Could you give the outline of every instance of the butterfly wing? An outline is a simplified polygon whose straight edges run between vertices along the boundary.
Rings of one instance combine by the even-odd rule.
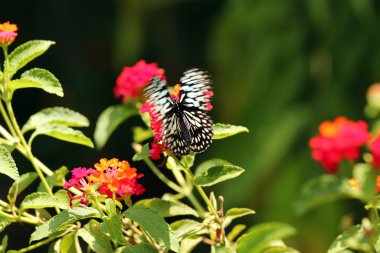
[[[204,151],[211,145],[212,141],[212,125],[213,123],[210,117],[204,112],[200,110],[184,110],[183,119],[188,129],[191,136],[191,143],[189,147],[192,151],[199,153]]]
[[[190,150],[189,146],[186,142],[183,137],[183,133],[181,133],[183,127],[180,126],[180,124],[184,124],[184,121],[173,113],[170,117],[165,117],[163,123],[163,134],[165,143],[170,150],[176,155],[181,156],[189,154]]]
[[[157,76],[155,76],[145,88],[144,90],[144,94],[147,99],[147,103],[152,104],[154,110],[159,116],[158,120],[162,121],[166,115],[170,112],[171,108],[171,101],[168,90],[167,89],[167,81]]]
[[[210,101],[210,96],[206,93],[211,91],[211,81],[207,73],[196,68],[185,71],[180,81],[181,85],[180,92],[180,102],[183,106],[195,108],[205,111],[209,109],[208,105]]]

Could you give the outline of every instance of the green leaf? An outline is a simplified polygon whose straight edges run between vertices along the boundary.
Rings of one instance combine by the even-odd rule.
[[[362,163],[361,163],[354,165],[353,172],[353,177],[357,179],[358,179],[360,187],[359,191],[356,189],[352,189],[352,187],[351,186],[349,190],[354,190],[358,198],[368,203],[370,199],[373,198],[374,194],[376,194],[376,188],[377,190],[376,182],[377,172],[373,169],[371,165]]]
[[[341,190],[341,184],[337,177],[333,175],[322,175],[319,177],[317,177],[310,180],[302,187],[301,193],[295,204],[295,210],[298,215],[300,215],[313,208],[322,204],[334,201],[343,197],[344,195]]]
[[[23,192],[26,188],[36,180],[38,176],[36,172],[30,172],[28,173],[22,174],[19,179],[14,182],[10,188],[8,194],[8,200],[12,200],[15,201],[18,195]]]
[[[59,253],[80,253],[82,252],[76,233],[70,233],[62,237],[59,247]]]
[[[67,202],[61,202],[61,200],[54,196],[52,196],[45,192],[36,192],[26,196],[22,202],[20,208],[24,210],[27,209],[37,209],[53,207],[57,207],[63,209],[67,209],[68,207]]]
[[[20,176],[16,165],[13,158],[7,148],[2,145],[0,145],[0,173],[4,174],[8,176],[14,180],[18,180]]]
[[[237,241],[237,252],[242,253],[261,253],[270,246],[272,242],[295,234],[296,230],[288,224],[282,223],[273,222],[269,223],[264,223],[257,225],[253,227],[246,233],[241,236]]]
[[[111,240],[113,241],[115,245],[119,245],[120,243],[125,242],[125,238],[124,238],[122,229],[123,227],[122,219],[120,214],[115,213],[113,214],[102,218],[103,222],[100,225],[100,231],[110,237]]]
[[[124,104],[116,105],[109,107],[101,113],[97,121],[94,134],[94,138],[97,149],[103,148],[106,143],[111,135],[120,124],[132,116],[139,114],[136,108],[130,105]]]
[[[78,207],[74,208],[65,210],[58,214],[53,217],[42,225],[38,226],[31,236],[30,241],[31,242],[42,239],[48,237],[53,233],[56,232],[65,225],[70,224],[82,219],[91,218],[100,218],[100,214],[98,210],[88,207]]]
[[[364,235],[364,232],[362,226],[358,224],[345,231],[340,235],[336,238],[329,248],[327,252],[330,253],[337,253],[341,252],[346,249],[355,249],[360,250],[364,252],[369,252],[371,247],[369,245],[369,239],[368,237]]]
[[[139,161],[150,157],[149,148],[149,143],[145,144],[144,144],[141,149],[140,152],[136,153],[132,158],[133,161]]]
[[[153,198],[151,199],[144,199],[137,202],[134,206],[144,206],[153,210],[157,212],[160,216],[164,218],[166,217],[170,217],[182,215],[192,215],[198,217],[199,217],[198,213],[195,210],[188,206],[180,202],[176,202],[167,200],[163,200],[158,198]]]
[[[94,252],[110,253],[114,252],[112,248],[108,237],[102,233],[98,231],[99,223],[94,220],[91,220],[85,227],[78,230],[78,236],[80,236],[90,247]]]
[[[180,248],[180,253],[191,253],[192,251],[203,239],[201,236],[197,236],[193,237],[189,237],[182,240],[181,239]]]
[[[292,248],[285,246],[274,246],[269,248],[268,248],[262,253],[298,253],[300,252]]]
[[[176,235],[179,241],[181,241],[185,238],[190,237],[195,235],[199,235],[207,233],[207,231],[203,224],[197,221],[189,219],[181,219],[183,220],[178,220],[170,224],[171,229],[172,228]]]
[[[227,124],[225,124],[217,123],[213,125],[213,134],[212,139],[221,139],[238,134],[239,133],[245,132],[249,132],[249,131],[246,127]]]
[[[154,239],[164,250],[171,250],[178,253],[179,245],[178,240],[168,224],[166,223],[164,219],[160,217],[158,213],[148,208],[140,206],[134,206],[126,210],[123,214],[124,216],[138,223],[143,230],[150,235],[150,237]]]
[[[181,165],[182,163],[185,167],[190,169],[193,165],[195,160],[195,154],[191,154],[183,156],[182,155],[181,161]]]
[[[242,224],[237,224],[237,226],[236,224],[228,234],[227,237],[229,241],[234,241],[236,237],[238,237],[242,231],[246,229],[246,225]]]
[[[2,217],[0,213],[0,232],[2,232],[6,227],[14,222],[15,222],[12,218],[12,220],[7,217]]]
[[[226,212],[225,217],[226,218],[234,219],[248,215],[255,214],[255,211],[248,208],[231,208]]]
[[[211,186],[223,181],[234,178],[240,175],[245,170],[240,167],[233,165],[226,161],[219,159],[214,159],[202,163],[198,167],[195,172],[195,184],[202,186]]]
[[[126,245],[126,247],[119,253],[158,253],[158,251],[156,248],[149,244],[141,243],[142,244],[132,245]]]
[[[242,217],[248,215],[255,214],[255,211],[248,208],[230,208],[226,213],[224,219],[226,220],[222,223],[226,225],[228,224],[233,220],[237,218]]]
[[[94,147],[92,141],[81,132],[82,131],[72,129],[72,128],[62,125],[52,124],[48,124],[46,125],[42,125],[36,128],[36,129],[33,133],[30,138],[29,143],[33,143],[32,142],[36,136],[41,135],[46,135],[57,139],[82,145],[92,148]]]
[[[59,81],[52,73],[47,70],[42,69],[38,68],[34,68],[23,73],[20,79],[16,79],[10,82],[9,88],[13,92],[18,89],[27,88],[39,88],[49,93],[57,95],[63,98],[63,90],[61,85]]]
[[[1,242],[0,249],[0,253],[5,253],[6,251],[7,246],[8,242],[8,236],[6,235],[4,235]]]
[[[132,128],[133,136],[133,141],[136,143],[140,143],[154,136],[154,134],[152,130],[151,129],[147,129],[137,126]]]
[[[36,128],[39,126],[47,124],[54,124],[65,125],[71,127],[85,127],[89,126],[89,121],[86,117],[79,113],[67,108],[61,107],[49,107],[51,108],[46,108],[38,112],[30,117],[23,127],[22,130],[23,133]]]
[[[55,186],[57,186],[62,187],[66,181],[65,178],[65,177],[69,171],[67,167],[65,166],[63,166],[56,170],[55,170],[53,175],[46,177],[46,180],[51,189]],[[41,181],[37,189],[38,192],[46,192],[46,189],[43,183]]]
[[[45,52],[51,45],[55,44],[56,43],[52,41],[42,40],[32,40],[34,41],[29,41],[19,46],[15,49],[12,52],[9,56],[9,79],[11,79],[14,74],[20,69],[28,63]]]

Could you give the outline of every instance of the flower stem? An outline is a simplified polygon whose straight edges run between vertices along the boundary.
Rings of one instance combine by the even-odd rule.
[[[144,158],[143,160],[157,177],[169,187],[175,191],[179,193],[181,193],[183,192],[182,188],[167,178],[156,166],[149,158]]]

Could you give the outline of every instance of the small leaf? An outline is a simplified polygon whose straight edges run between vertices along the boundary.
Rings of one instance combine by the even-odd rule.
[[[31,143],[37,135],[46,135],[57,139],[82,145],[92,148],[94,147],[92,141],[81,132],[82,131],[72,129],[72,128],[62,125],[50,124],[46,124],[48,125],[42,125],[38,127],[37,128],[33,133],[30,138],[29,142]]]
[[[125,241],[122,230],[123,226],[121,215],[119,214],[114,213],[114,214],[107,216],[102,219],[103,221],[100,225],[100,231],[110,237],[110,239],[115,243],[113,244],[118,245],[121,243]]]
[[[18,89],[27,88],[39,88],[49,93],[57,95],[63,98],[63,90],[61,85],[59,81],[52,73],[47,70],[36,68],[23,72],[20,79],[16,79],[10,82],[9,88],[13,92]]]
[[[31,242],[42,239],[48,237],[55,232],[56,232],[65,225],[70,224],[82,219],[91,218],[100,218],[100,214],[98,210],[88,207],[76,207],[78,208],[67,209],[56,215],[42,225],[38,226],[31,236],[30,241]]]
[[[166,223],[164,219],[160,217],[158,213],[148,208],[140,206],[133,206],[124,212],[123,215],[128,218],[138,223],[143,230],[147,233],[162,247],[166,250],[171,250],[178,253],[179,245],[178,240],[168,224]]]
[[[99,223],[94,220],[91,220],[85,227],[78,230],[78,236],[80,236],[90,247],[94,252],[109,253],[115,252],[113,251],[108,237],[102,233],[98,231]]]
[[[152,130],[151,129],[147,129],[137,126],[132,128],[133,136],[133,141],[136,143],[140,143],[154,136],[154,134]]]
[[[226,220],[222,223],[226,226],[231,223],[231,221],[237,218],[242,217],[248,215],[255,214],[255,211],[248,208],[230,208],[226,213],[224,219]]]
[[[246,229],[246,225],[242,224],[238,224],[234,226],[227,236],[228,240],[230,241],[234,241],[236,237],[238,237],[242,231]]]
[[[16,165],[13,158],[7,148],[2,145],[0,145],[0,173],[4,174],[15,180],[19,179],[19,173]]]
[[[300,215],[313,208],[322,204],[330,202],[344,197],[344,195],[341,190],[341,184],[337,177],[333,175],[322,175],[322,176],[309,180],[302,188],[300,196],[297,200],[295,204],[295,210],[298,215]]]
[[[336,253],[343,252],[343,250],[348,249],[357,249],[363,252],[369,252],[371,247],[369,245],[369,237],[365,236],[364,233],[362,226],[358,224],[345,231],[340,235],[336,238],[329,248],[327,252],[330,253]]]
[[[194,164],[195,156],[194,154],[190,154],[188,155],[182,156],[181,160],[181,164],[183,164],[186,168],[190,169],[193,165]]]
[[[269,223],[264,223],[257,225],[253,227],[246,233],[241,236],[237,241],[237,252],[242,253],[262,253],[265,249],[269,247],[273,241],[276,241],[281,239],[295,234],[296,230],[288,224],[275,222]]]
[[[25,197],[21,204],[20,208],[24,210],[27,209],[38,209],[45,208],[56,207],[64,209],[67,209],[67,203],[62,203],[57,197],[49,195],[48,193],[44,192],[35,192]]]
[[[8,194],[8,198],[9,200],[13,199],[15,202],[16,197],[22,192],[31,184],[36,180],[38,176],[36,172],[31,172],[23,174],[22,174],[19,179],[14,182],[10,188]]]
[[[71,253],[75,252],[76,253],[82,253],[76,233],[70,233],[62,237],[59,247],[59,253]]]
[[[9,56],[9,79],[11,79],[14,74],[20,69],[28,63],[45,52],[51,45],[55,44],[56,43],[52,41],[42,40],[32,40],[34,41],[29,41],[19,46],[15,49],[12,52]]]
[[[144,144],[139,152],[135,154],[132,158],[133,161],[139,161],[150,157],[149,148],[149,143],[145,144]]]
[[[126,245],[126,247],[120,252],[123,253],[158,253],[158,251],[156,248],[149,244],[143,243],[135,245]]]
[[[176,202],[172,201],[164,200],[157,198],[153,198],[151,199],[144,199],[137,202],[134,206],[144,206],[149,208],[159,213],[160,216],[164,218],[167,217],[171,217],[181,215],[192,215],[197,217],[199,216],[197,212],[195,210],[188,206],[180,202]]]
[[[15,222],[12,218],[12,220],[6,217],[2,217],[0,214],[0,232],[2,232],[6,227],[14,222]]]
[[[210,186],[226,180],[234,178],[240,175],[245,170],[240,167],[233,165],[226,161],[219,159],[214,159],[202,163],[198,167],[195,172],[195,184],[202,186]]]
[[[101,113],[97,121],[94,134],[94,138],[97,149],[103,148],[106,143],[111,135],[120,124],[132,116],[137,114],[138,112],[136,108],[130,105],[124,104],[119,105],[115,105],[109,107]]]
[[[47,124],[54,124],[65,125],[71,127],[85,127],[89,126],[89,121],[86,117],[79,113],[67,108],[61,107],[49,107],[51,108],[46,108],[38,112],[30,117],[23,127],[22,130],[23,133],[36,128],[39,126]]]
[[[180,253],[191,253],[192,251],[203,239],[201,236],[197,236],[193,237],[189,237],[182,240],[181,239],[180,248]]]
[[[246,127],[227,124],[225,124],[217,123],[213,125],[213,134],[212,139],[221,139],[238,134],[239,133],[245,132],[249,132],[249,131]]]
[[[8,240],[8,236],[6,235],[4,235],[1,242],[0,249],[0,253],[5,253],[7,248]]]
[[[183,220],[178,220],[170,224],[171,229],[172,228],[176,235],[179,241],[180,241],[185,238],[190,237],[194,235],[199,235],[207,233],[207,231],[202,223],[199,222],[194,220],[188,219],[181,219]]]

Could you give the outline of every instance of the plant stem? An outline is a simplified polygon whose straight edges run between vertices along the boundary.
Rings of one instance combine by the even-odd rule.
[[[167,178],[155,165],[149,158],[144,158],[143,160],[157,177],[169,187],[175,191],[179,193],[181,193],[183,192],[182,188]]]
[[[2,101],[0,99],[0,110],[1,114],[3,117],[5,121],[5,122],[13,136],[17,136],[17,135],[14,129],[13,125],[12,125],[8,115],[6,112]]]
[[[52,241],[56,239],[55,237],[51,237],[53,238],[49,238],[45,240],[39,242],[35,244],[29,246],[25,248],[18,250],[16,251],[19,253],[27,252],[35,249],[46,244],[47,244]]]

